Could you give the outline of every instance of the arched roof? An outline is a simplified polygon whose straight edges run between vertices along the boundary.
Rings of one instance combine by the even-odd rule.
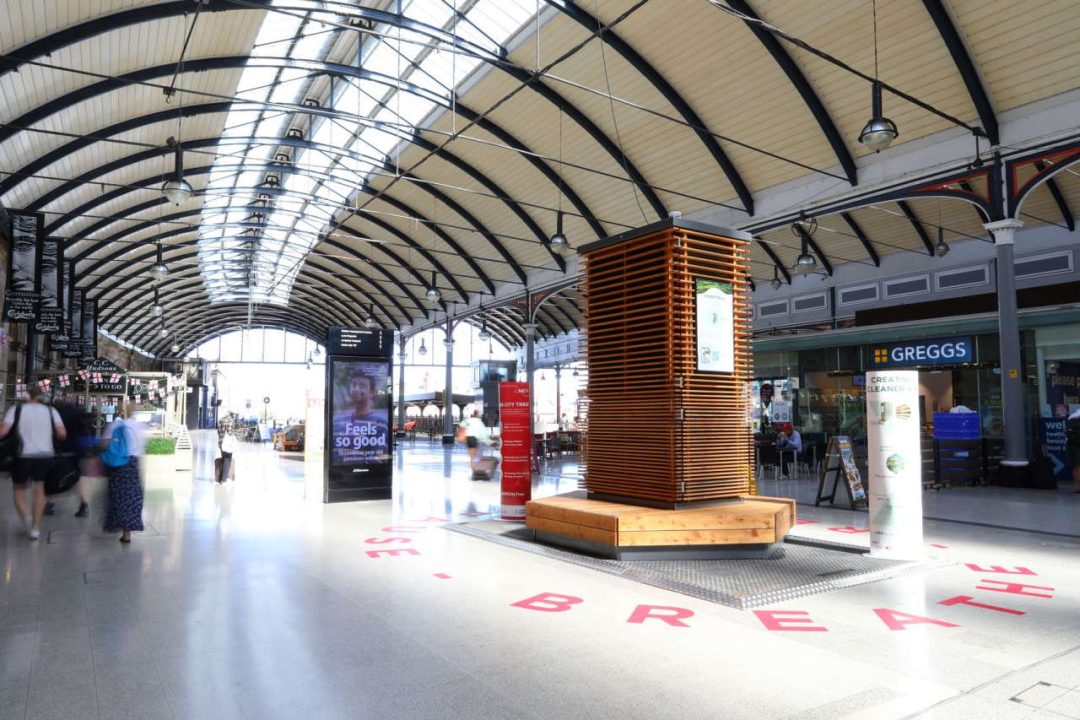
[[[101,301],[101,325],[124,340],[158,352],[173,342],[156,336],[146,318],[154,290],[146,278],[159,242],[173,275],[159,288],[169,327],[187,342],[250,316],[313,334],[331,324],[362,322],[370,311],[386,327],[413,329],[447,313],[487,307],[470,322],[487,322],[505,343],[521,344],[524,313],[506,301],[528,289],[566,282],[577,268],[546,245],[560,211],[575,246],[662,218],[669,212],[718,212],[756,237],[751,270],[755,279],[787,278],[804,241],[828,276],[843,262],[877,265],[892,252],[931,254],[939,226],[955,237],[987,237],[981,223],[993,214],[999,174],[939,167],[923,148],[976,131],[984,153],[1001,142],[1006,120],[1076,91],[1074,49],[1080,37],[1080,8],[1070,3],[1026,5],[1002,0],[862,0],[791,2],[776,0],[612,0],[596,5],[560,0],[531,0],[460,0],[457,4],[379,0],[357,3],[308,0],[57,1],[44,13],[18,0],[1,0],[8,19],[0,34],[0,206],[44,212],[49,233],[62,238],[80,284]],[[1027,222],[1074,226],[1080,183],[1045,154],[1026,160],[1015,181],[1038,176],[1023,207]],[[856,138],[867,117],[876,56],[888,114],[902,131],[889,156],[872,157]],[[540,333],[559,334],[580,325],[578,300],[564,296],[541,310]],[[178,208],[163,200],[159,188],[172,174],[176,146],[195,195]],[[922,171],[949,191],[892,192],[890,182]],[[810,205],[819,222],[813,237],[791,225]],[[442,298],[434,307],[425,299],[433,274]],[[813,197],[783,194],[801,186],[821,188]]]

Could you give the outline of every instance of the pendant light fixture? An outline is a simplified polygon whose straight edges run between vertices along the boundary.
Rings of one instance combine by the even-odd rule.
[[[882,89],[879,78],[877,43],[876,1],[872,3],[873,11],[874,69],[874,81],[872,85],[872,116],[859,135],[859,141],[869,149],[876,152],[886,149],[899,134],[896,124],[891,120],[883,116],[882,101]]]
[[[557,221],[556,232],[548,239],[548,248],[555,254],[561,257],[566,255],[570,249],[569,244],[563,230],[563,211],[561,210],[562,188],[563,165],[562,160],[562,111],[560,107],[559,114],[559,156],[558,160],[559,166],[557,190],[558,188],[557,203]]]
[[[164,183],[161,190],[164,196],[175,205],[179,205],[188,200],[193,195],[193,188],[185,179],[183,173],[183,152],[180,144],[175,138],[171,137],[166,141],[169,146],[174,148],[174,175]]]
[[[796,274],[805,275],[811,273],[816,269],[817,264],[817,260],[809,251],[809,241],[818,227],[816,219],[811,219],[808,224],[809,226],[801,220],[792,225],[792,231],[801,241],[801,251],[796,260],[793,270]]]
[[[174,343],[171,348],[171,353],[175,356],[179,355],[181,348],[178,343]]]
[[[426,356],[428,351],[426,347],[424,338],[421,338],[421,343],[418,349],[418,353],[421,357]]]
[[[951,248],[944,240],[944,229],[939,226],[938,233],[938,241],[935,247],[935,254],[939,257],[944,257],[949,253]]]
[[[166,279],[169,273],[168,269],[163,262],[162,247],[160,241],[157,245],[157,257],[156,264],[150,268],[150,273],[152,278],[155,283],[160,283]]]
[[[492,336],[491,332],[487,329],[486,318],[482,323],[481,329],[478,334],[478,339],[482,342],[487,342],[491,340]]]
[[[560,209],[557,213],[557,228],[555,233],[550,238],[548,244],[550,249],[556,254],[560,256],[566,255],[569,250],[569,244],[563,232],[563,213]]]
[[[436,274],[434,270],[432,270],[431,277],[431,282],[426,294],[427,299],[433,304],[439,302],[441,295],[436,283]]]
[[[159,335],[164,338],[169,336],[169,331],[163,322],[159,331]]]
[[[162,317],[164,309],[163,308],[159,301],[159,295],[158,288],[159,287],[155,286],[154,291],[154,303],[152,307],[152,313],[153,317]]]
[[[373,304],[369,304],[367,316],[365,320],[365,327],[369,329],[373,329],[377,327],[377,321],[374,316],[373,311]]]
[[[779,277],[778,270],[780,269],[774,265],[774,276],[770,283],[771,287],[775,290],[779,290],[782,285],[782,281]]]

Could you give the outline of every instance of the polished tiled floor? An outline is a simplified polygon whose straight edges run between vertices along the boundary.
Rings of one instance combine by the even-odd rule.
[[[926,552],[948,562],[941,569],[786,602],[758,613],[739,611],[446,531],[444,521],[483,516],[499,504],[496,484],[469,482],[465,455],[421,440],[400,449],[394,501],[321,505],[321,467],[250,445],[239,456],[237,481],[222,487],[212,483],[205,451],[194,473],[154,473],[147,479],[146,531],[127,547],[100,533],[100,499],[90,520],[74,519],[75,498],[62,500],[57,517],[45,519],[48,542],[31,543],[20,532],[8,492],[0,500],[0,718],[304,718],[874,718],[1080,718],[1080,497],[1068,492],[1037,494],[995,489],[927,493]],[[853,543],[865,542],[866,513],[801,505],[798,533]],[[576,466],[550,464],[536,494],[568,491],[576,486]],[[521,602],[545,592],[581,599],[563,612],[541,612]],[[646,605],[681,609],[681,626],[655,619],[629,622]],[[806,497],[809,482],[762,488]]]

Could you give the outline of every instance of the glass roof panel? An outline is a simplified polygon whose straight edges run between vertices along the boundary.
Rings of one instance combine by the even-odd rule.
[[[380,80],[336,82],[333,97],[318,99],[326,107],[357,119],[313,117],[306,133],[313,143],[329,149],[281,147],[266,139],[283,137],[295,114],[285,109],[243,105],[228,114],[224,138],[260,138],[259,144],[224,145],[210,175],[199,243],[200,267],[211,302],[246,301],[287,304],[292,285],[307,254],[372,173],[381,171],[382,157],[392,155],[402,138],[448,102],[454,89],[478,67],[482,59],[458,52],[439,50],[444,41],[415,32],[382,25],[364,39],[359,66],[381,76]],[[304,60],[322,60],[343,30],[330,30],[311,16],[268,11],[252,52],[254,60],[243,72],[237,95],[251,101],[296,104],[306,99],[314,77],[310,70],[258,66],[258,58],[286,56]],[[478,0],[455,19],[453,2],[430,0],[405,1],[403,13],[413,20],[459,37],[493,56],[535,13],[535,0]],[[242,224],[253,222],[251,206],[259,206],[265,226],[253,232]],[[289,155],[290,167],[269,165],[278,151]],[[364,158],[338,152],[334,148],[350,148]],[[269,175],[278,177],[278,188],[264,182]],[[294,6],[291,0],[275,0],[275,5]],[[365,118],[387,123],[381,130]],[[397,90],[405,85],[416,87],[420,92]]]

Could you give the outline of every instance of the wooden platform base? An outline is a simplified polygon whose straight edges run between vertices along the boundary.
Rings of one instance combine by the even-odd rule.
[[[795,523],[795,503],[793,499],[746,496],[735,502],[718,506],[670,510],[588,499],[582,491],[527,502],[525,524],[544,540],[592,551],[607,549],[604,555],[627,558],[635,550],[641,557],[660,550],[735,550],[737,555],[739,548],[762,550],[781,542]]]

